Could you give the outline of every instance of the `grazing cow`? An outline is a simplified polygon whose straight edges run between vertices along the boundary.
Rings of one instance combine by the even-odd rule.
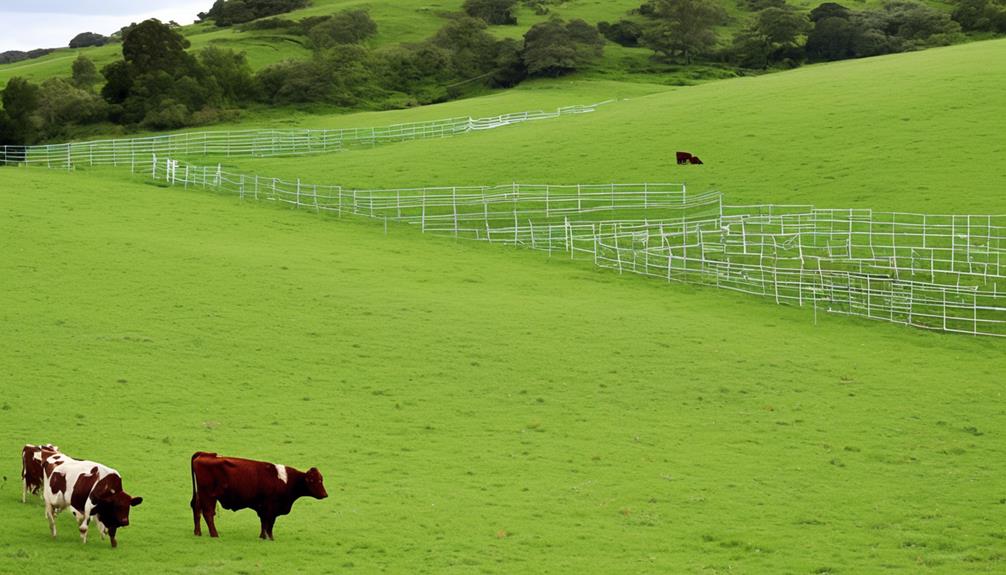
[[[82,540],[86,544],[88,528],[91,519],[96,519],[102,539],[108,533],[113,548],[117,546],[116,533],[119,528],[129,526],[129,509],[142,503],[142,497],[133,498],[122,490],[121,476],[115,470],[101,464],[90,461],[78,461],[62,454],[55,454],[47,458],[43,466],[45,511],[53,537],[56,537],[56,515],[63,509],[70,507],[77,521]]]
[[[688,152],[684,152],[678,151],[676,154],[676,160],[678,165],[700,165],[704,163],[697,157]]]
[[[29,492],[34,495],[38,494],[44,480],[43,463],[48,456],[59,453],[59,448],[51,444],[35,445],[28,444],[23,447],[22,454],[22,469],[21,474],[23,491],[22,494],[22,502],[27,503],[27,495]]]
[[[201,536],[200,513],[205,520],[211,537],[219,537],[213,521],[218,500],[224,509],[235,511],[246,508],[256,510],[261,522],[260,538],[273,540],[273,527],[277,517],[289,513],[294,502],[303,495],[323,500],[327,495],[320,472],[313,467],[305,473],[287,466],[252,460],[219,456],[214,453],[196,452],[191,459],[193,496],[190,504],[193,512],[195,536]]]

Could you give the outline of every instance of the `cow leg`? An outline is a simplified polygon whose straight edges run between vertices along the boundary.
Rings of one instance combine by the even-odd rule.
[[[267,540],[273,540],[272,531],[276,516],[268,509],[265,509],[257,512],[260,519],[261,526],[260,535],[260,539]]]
[[[45,515],[49,523],[52,537],[55,538],[57,535],[55,519],[56,517],[56,512],[54,508],[50,502],[46,499],[45,506]]]
[[[203,498],[201,502],[202,512],[203,517],[206,523],[211,537],[215,538],[219,536],[215,526],[214,518],[216,506],[216,500],[211,498]]]
[[[274,540],[273,533],[273,528],[275,523],[276,517],[269,517],[267,520],[266,529],[268,537],[270,541]]]
[[[194,494],[190,504],[193,512],[194,526],[194,535],[198,537],[202,535],[200,514],[201,516],[199,500],[198,494]]]
[[[26,503],[27,501],[27,497],[28,489],[27,480],[23,475],[22,480],[22,503]]]
[[[79,515],[75,512],[74,514],[79,524],[78,527],[81,537],[82,543],[86,544],[88,532],[89,528],[90,518],[88,513],[79,514]]]

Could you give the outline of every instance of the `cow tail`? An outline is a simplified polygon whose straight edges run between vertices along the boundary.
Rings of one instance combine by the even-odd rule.
[[[195,459],[203,452],[197,452],[192,455],[190,465],[191,478],[192,482],[192,486],[193,502],[195,502],[197,497],[197,491],[196,474],[194,465]]]

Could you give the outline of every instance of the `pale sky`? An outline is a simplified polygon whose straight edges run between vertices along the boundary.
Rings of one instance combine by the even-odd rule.
[[[183,25],[194,22],[197,13],[208,11],[214,0],[0,0],[0,51],[66,47],[71,39],[80,32],[95,32],[107,35],[133,22],[139,22],[148,18],[157,18],[165,22],[173,20]]]

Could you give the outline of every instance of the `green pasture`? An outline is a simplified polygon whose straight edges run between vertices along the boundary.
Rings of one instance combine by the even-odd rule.
[[[794,573],[1000,573],[1006,560],[1004,348],[1000,339],[947,335],[772,304],[769,300],[609,272],[557,255],[422,235],[414,227],[299,212],[199,190],[148,184],[120,169],[79,167],[75,172],[0,167],[0,491],[0,574],[50,569],[55,558],[102,573]],[[448,139],[410,142],[326,155],[271,159],[190,157],[228,170],[360,188],[525,183],[685,182],[692,193],[720,190],[731,203],[796,203],[934,213],[1006,213],[1002,75],[993,73],[1006,57],[1006,41],[999,40],[683,87],[618,82],[594,77],[530,82],[517,89],[435,106],[388,112],[254,111],[221,128],[340,128],[516,112],[617,99],[594,113],[505,127]],[[275,543],[260,542],[254,512],[220,512],[220,540],[191,536],[189,456],[198,449],[322,470],[331,498],[301,501],[277,523]],[[19,454],[22,444],[52,441],[72,455],[117,467],[130,494],[144,497],[114,551],[96,537],[83,547],[67,514],[60,518],[60,538],[52,541],[39,499],[20,504]],[[190,31],[193,44],[235,34],[203,26]],[[704,166],[675,166],[677,149],[701,155]],[[395,2],[403,22],[420,7],[434,4]],[[561,8],[603,11],[607,3],[582,1]],[[354,3],[318,1],[310,11]]]
[[[272,208],[201,192],[142,185],[102,171],[67,173],[9,168],[0,170],[0,276],[7,303],[2,310],[1,474],[0,573],[23,573],[50,563],[54,555],[108,573],[269,573],[294,570],[323,573],[729,573],[995,572],[1003,567],[1002,378],[1006,357],[998,340],[943,335],[781,307],[758,299],[609,273],[540,253],[420,236],[417,231]],[[83,547],[64,515],[58,540],[50,540],[39,500],[20,504],[17,454],[22,443],[54,440],[69,453],[109,463],[124,474],[127,491],[145,497],[115,551],[96,539]],[[260,543],[254,512],[220,512],[221,540],[192,537],[188,456],[197,449],[322,469],[331,498],[301,501],[277,526],[277,542]]]

